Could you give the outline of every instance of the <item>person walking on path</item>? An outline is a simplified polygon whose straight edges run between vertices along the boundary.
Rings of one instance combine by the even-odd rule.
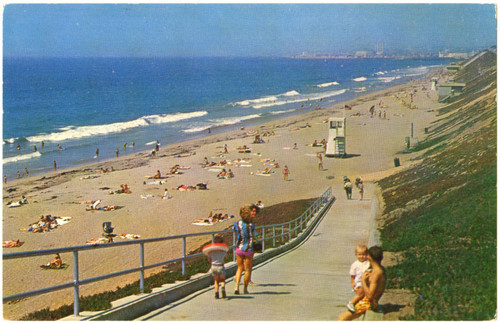
[[[224,242],[222,237],[216,236],[213,243],[206,245],[203,249],[203,253],[207,256],[208,260],[211,264],[211,267],[210,271],[214,279],[215,299],[219,299],[219,283],[220,285],[222,298],[226,298],[225,284],[225,280],[226,274],[224,266],[224,259],[228,252],[229,248]]]
[[[367,270],[363,275],[361,280],[363,291],[365,295],[363,299],[354,306],[355,311],[353,312],[348,310],[338,316],[338,320],[344,321],[358,318],[368,310],[374,310],[378,307],[378,302],[385,290],[386,282],[386,276],[384,267],[381,264],[383,257],[383,252],[381,248],[377,246],[373,246],[368,249],[368,260],[370,263],[371,270]]]
[[[346,177],[344,177],[344,188],[346,192],[347,199],[350,200],[352,196],[352,184],[348,178]]]
[[[255,239],[257,235],[253,221],[260,209],[256,205],[244,206],[240,208],[240,213],[241,219],[234,223],[233,227],[236,233],[237,243],[235,252],[237,263],[237,270],[235,276],[235,287],[234,294],[240,294],[239,287],[242,273],[245,271],[244,282],[244,294],[249,294],[248,290],[248,286],[251,280],[251,276],[253,264],[254,248]]]
[[[289,170],[287,166],[288,165],[285,165],[283,170],[284,178],[285,181],[288,181],[288,178]]]
[[[362,180],[360,178],[356,178],[355,184],[359,191],[359,199],[361,200],[363,199],[364,187]]]

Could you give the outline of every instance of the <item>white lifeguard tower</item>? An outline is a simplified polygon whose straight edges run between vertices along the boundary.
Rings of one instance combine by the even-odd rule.
[[[346,155],[346,143],[345,139],[346,135],[346,117],[340,118],[329,118],[329,134],[328,138],[326,151],[325,155],[328,157],[342,157]]]

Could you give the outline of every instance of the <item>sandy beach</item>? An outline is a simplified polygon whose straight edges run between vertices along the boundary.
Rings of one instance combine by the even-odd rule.
[[[430,92],[430,73],[425,78],[364,96],[349,102],[335,103],[333,106],[239,130],[235,130],[160,148],[155,157],[150,157],[147,151],[128,156],[8,182],[3,189],[3,241],[20,239],[24,244],[18,248],[4,248],[4,253],[83,245],[90,239],[102,237],[102,222],[111,221],[117,234],[125,233],[140,235],[141,239],[223,229],[239,218],[238,212],[241,205],[261,201],[266,206],[293,200],[317,197],[331,185],[337,198],[346,198],[342,188],[343,176],[348,176],[352,181],[359,176],[367,183],[409,166],[416,154],[397,154],[405,149],[405,137],[410,136],[413,123],[412,145],[425,138],[425,130],[436,117],[434,111],[438,107],[437,92]],[[3,261],[3,292],[7,295],[72,281],[72,269],[56,271],[42,270],[38,266],[52,260],[51,255],[44,259],[40,258]],[[86,278],[136,266],[139,262],[137,248],[119,251],[115,248],[80,253],[80,278]],[[323,147],[312,147],[311,142],[328,138],[328,117],[343,117],[347,118],[346,158],[323,158],[323,171],[318,170],[317,153],[323,152]],[[63,304],[72,304],[72,290],[68,289],[45,296],[39,296],[4,305],[4,319],[17,319],[29,312],[47,307],[56,308]],[[146,264],[180,256],[181,244],[172,242],[164,242],[146,247]],[[81,296],[114,289],[138,279],[137,273],[80,287]],[[70,222],[46,233],[20,232],[39,220],[40,215],[71,217]],[[210,212],[234,215],[233,219],[211,226],[199,226],[191,224],[197,219],[208,216]],[[233,161],[232,165],[223,166],[234,173],[234,179],[217,179],[221,167],[201,167],[204,157],[210,162]],[[117,205],[119,209],[111,211],[86,211],[84,201],[101,199],[101,206]],[[163,184],[152,184],[158,180],[145,178],[155,175],[158,169],[164,175],[175,165],[180,165],[182,174],[168,175]],[[209,190],[181,191],[175,189],[181,185],[195,186],[199,183],[206,183]],[[260,134],[269,133],[273,135],[263,137],[265,143],[254,144],[254,135],[249,135],[256,131]],[[12,209],[6,203],[19,201],[24,194],[29,203]],[[121,184],[127,184],[132,194],[108,194],[119,189]],[[408,108],[409,92],[414,90],[414,108]],[[267,166],[272,172],[270,176],[255,175]],[[282,172],[285,165],[290,169],[289,180],[285,182]],[[193,249],[205,239],[189,241],[188,248]],[[167,187],[172,198],[167,200],[159,198]],[[250,148],[250,153],[240,153],[236,148],[245,145]],[[71,254],[62,254],[63,261],[71,264]],[[369,107],[376,105],[375,117],[370,117]],[[394,167],[394,157],[400,158],[401,167]],[[114,172],[100,173],[100,168],[112,168]],[[219,154],[227,143],[228,153]],[[353,197],[358,199],[358,191],[354,188]],[[280,168],[272,168],[272,163],[278,163]],[[346,103],[352,109],[343,109]],[[245,162],[233,162],[239,158]],[[160,268],[147,273],[159,272]]]

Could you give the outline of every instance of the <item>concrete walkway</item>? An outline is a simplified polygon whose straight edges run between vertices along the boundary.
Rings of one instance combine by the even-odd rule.
[[[333,186],[333,193],[337,199],[315,231],[301,245],[253,268],[252,279],[255,284],[249,287],[250,294],[244,295],[240,286],[241,295],[234,295],[234,278],[228,278],[226,288],[228,300],[214,299],[214,286],[198,292],[139,318],[137,320],[268,320],[336,320],[337,316],[346,309],[345,306],[353,295],[350,286],[349,268],[354,259],[354,246],[359,243],[368,244],[373,218],[372,212],[377,208],[376,200],[373,196],[373,186],[366,184],[364,200],[347,200],[341,186]],[[357,189],[353,188],[353,197],[358,198]]]

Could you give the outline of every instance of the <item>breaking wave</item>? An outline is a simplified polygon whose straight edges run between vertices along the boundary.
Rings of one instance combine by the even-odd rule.
[[[317,87],[323,88],[324,87],[328,87],[336,85],[339,85],[339,83],[335,81],[334,82],[330,82],[317,85]]]
[[[204,131],[210,128],[211,128],[230,125],[241,123],[243,121],[261,117],[261,115],[259,114],[252,114],[252,115],[223,118],[216,120],[209,120],[209,123],[203,125],[197,126],[187,129],[182,130],[182,132],[188,133],[192,133]]]
[[[39,151],[38,151],[31,153],[17,156],[5,158],[3,160],[3,164],[14,162],[23,161],[21,160],[26,160],[39,157],[42,155]]]
[[[27,137],[26,139],[31,142],[52,141],[63,141],[71,139],[78,139],[100,135],[104,135],[126,131],[138,127],[145,127],[154,124],[170,123],[203,116],[207,115],[208,111],[196,111],[198,112],[153,115],[140,117],[140,118],[130,121],[99,125],[81,126],[69,126],[62,128],[60,132],[56,132]]]

